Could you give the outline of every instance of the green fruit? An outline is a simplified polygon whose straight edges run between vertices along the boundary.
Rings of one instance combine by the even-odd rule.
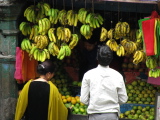
[[[133,81],[131,84],[134,86],[137,86],[138,82],[137,81]]]

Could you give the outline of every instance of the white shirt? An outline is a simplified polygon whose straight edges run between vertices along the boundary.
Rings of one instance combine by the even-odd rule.
[[[115,70],[111,68],[108,67],[110,66],[105,67],[98,65],[97,67],[88,71],[84,74],[82,82],[81,91],[80,101],[85,104],[88,105],[87,112],[89,114],[98,113],[117,112],[120,114],[120,104],[127,102],[128,97],[127,95],[125,86],[123,78],[121,74]]]

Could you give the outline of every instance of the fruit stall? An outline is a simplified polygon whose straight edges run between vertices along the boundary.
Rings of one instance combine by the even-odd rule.
[[[16,31],[11,30],[8,33],[6,30],[2,30],[2,36],[0,36],[5,44],[1,45],[0,51],[2,55],[0,55],[0,62],[8,65],[4,67],[2,65],[4,73],[9,70],[10,73],[15,73],[8,76],[14,78],[15,83],[8,81],[8,84],[5,84],[4,88],[8,86],[14,86],[10,88],[11,94],[6,89],[5,95],[0,97],[6,99],[6,94],[14,98],[7,101],[13,100],[12,105],[13,107],[16,100],[14,99],[19,95],[12,92],[17,90],[16,87],[20,91],[28,80],[38,77],[35,65],[48,59],[54,60],[53,61],[57,67],[55,75],[51,80],[57,87],[61,95],[64,104],[67,108],[72,107],[71,113],[68,119],[71,120],[88,120],[87,111],[87,106],[80,102],[80,98],[81,80],[79,76],[79,70],[81,59],[81,54],[83,47],[83,40],[89,40],[95,37],[99,45],[108,45],[115,55],[110,67],[122,73],[126,86],[128,97],[127,103],[120,106],[121,113],[120,116],[120,120],[129,120],[133,119],[137,120],[152,120],[156,119],[157,105],[157,99],[156,94],[160,92],[160,50],[159,31],[160,26],[158,10],[160,5],[158,0],[131,0],[127,1],[121,0],[42,0],[27,0],[22,3],[17,0],[17,2],[10,12],[18,10],[14,15],[14,16],[5,16],[7,11],[6,6],[10,7],[12,4],[8,4],[6,3],[1,6],[5,7],[0,11],[0,15],[3,14],[2,21],[7,21],[8,17],[12,20],[13,24],[12,29],[14,29],[18,26]],[[0,107],[0,116],[4,116],[10,120],[12,120],[13,113],[8,117],[2,115],[1,111],[5,111],[6,107]],[[11,42],[6,42],[9,39],[17,40],[14,44]],[[11,78],[2,78],[3,82],[7,79],[11,80]],[[5,47],[7,43],[11,47]],[[6,48],[9,52],[4,51]],[[0,119],[6,120],[5,119],[0,117]]]

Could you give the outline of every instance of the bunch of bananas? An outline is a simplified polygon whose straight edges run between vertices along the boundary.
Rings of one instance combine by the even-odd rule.
[[[56,41],[55,30],[57,29],[53,28],[51,28],[48,30],[48,34],[49,40],[54,42],[55,44],[57,40]]]
[[[113,39],[109,39],[106,43],[106,45],[108,45],[112,51],[117,51],[118,46],[117,42]]]
[[[27,52],[31,50],[30,49],[32,48],[31,42],[28,38],[24,38],[21,43],[21,49],[27,51]]]
[[[157,59],[156,57],[152,56],[148,56],[146,59],[146,64],[147,68],[152,69],[156,68],[158,66]]]
[[[50,42],[48,46],[48,50],[51,55],[55,56],[59,54],[59,48],[54,42]]]
[[[38,25],[34,25],[33,27],[32,25],[31,32],[29,38],[30,40],[34,40],[35,39],[35,35],[36,37],[39,33],[38,34],[39,30],[39,26]]]
[[[149,71],[149,75],[147,76],[151,77],[155,77],[154,78],[160,77],[160,69],[152,69],[150,70]]]
[[[61,60],[64,59],[65,56],[70,56],[71,54],[71,50],[69,46],[67,44],[63,43],[62,43],[59,53],[57,56],[57,58]]]
[[[86,18],[86,24],[87,22],[90,26],[91,27],[95,28],[99,28],[103,23],[104,20],[100,14],[90,13],[89,13]]]
[[[63,9],[64,10],[59,11],[58,17],[59,21],[62,25],[67,25],[68,21],[67,23],[67,11]]]
[[[81,23],[86,24],[86,17],[88,12],[85,8],[81,8],[80,10],[79,8],[78,15],[78,19]]]
[[[130,39],[125,38],[121,41],[121,45],[123,45],[126,52],[126,54],[131,54],[137,50],[137,47],[135,42],[128,40]]]
[[[30,23],[26,22],[21,22],[20,26],[19,24],[19,29],[22,33],[24,36],[30,35],[31,33],[31,28]]]
[[[48,12],[49,19],[52,24],[57,24],[58,20],[58,17],[59,11],[60,10],[51,8]]]
[[[79,38],[77,34],[72,34],[71,41],[69,44],[70,49],[73,49],[77,44],[79,40]]]
[[[28,6],[24,12],[24,17],[26,17],[26,19],[30,22],[31,22],[35,23],[36,21],[36,7],[34,5],[30,5],[29,8]]]
[[[116,54],[119,56],[124,56],[125,54],[125,49],[124,48],[120,43],[117,48]]]
[[[130,25],[126,22],[118,22],[115,27],[115,35],[117,35],[117,39],[119,37],[127,36],[125,35],[129,34],[130,30]]]
[[[144,51],[142,50],[136,50],[134,54],[133,55],[133,63],[137,65],[139,63],[145,60],[146,59],[146,55]]]
[[[43,49],[48,45],[49,41],[47,36],[45,35],[38,35],[36,36],[35,37],[34,41],[35,43],[37,48],[42,49]]]
[[[43,62],[44,61],[47,59],[50,59],[50,55],[48,50],[47,49],[43,49],[41,50],[36,47],[38,46],[33,46],[29,53],[29,55],[32,59],[32,56],[35,60]]]
[[[69,41],[71,37],[71,32],[69,28],[62,27],[58,27],[57,30],[56,34],[57,33],[58,40],[63,40],[61,41],[69,42]]]
[[[139,28],[137,31],[136,29],[136,42],[141,43],[142,43],[142,32]]]
[[[78,20],[78,15],[75,11],[71,10],[70,9],[67,13],[67,15],[68,25],[73,26],[77,26]]]
[[[87,39],[90,39],[91,38],[93,29],[91,28],[89,24],[83,24],[80,29],[80,33]]]
[[[44,17],[39,18],[39,16],[44,16],[42,15],[48,16],[48,12],[51,8],[49,4],[47,3],[42,2],[38,2],[37,7],[39,11],[38,11],[40,15],[38,16],[36,16],[40,19]]]
[[[106,40],[108,36],[108,32],[103,26],[101,29],[100,38],[101,43],[102,42]]]
[[[114,33],[114,29],[112,27],[108,32],[108,37],[109,39],[113,39]]]
[[[40,19],[38,23],[39,25],[39,33],[43,35],[45,35],[48,31],[48,30],[51,26],[51,24],[48,18],[42,18],[44,19]]]

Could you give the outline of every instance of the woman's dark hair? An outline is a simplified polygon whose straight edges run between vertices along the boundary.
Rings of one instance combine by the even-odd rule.
[[[97,58],[98,56],[98,61],[100,65],[104,66],[108,66],[111,62],[113,58],[113,53],[111,49],[106,45],[105,46],[101,46],[99,50],[98,49],[98,53],[97,56],[98,54]]]
[[[55,67],[53,61],[49,60],[47,60],[43,62],[39,64],[38,63],[37,69],[37,73],[41,75],[45,75],[50,72],[50,73],[54,73]]]

